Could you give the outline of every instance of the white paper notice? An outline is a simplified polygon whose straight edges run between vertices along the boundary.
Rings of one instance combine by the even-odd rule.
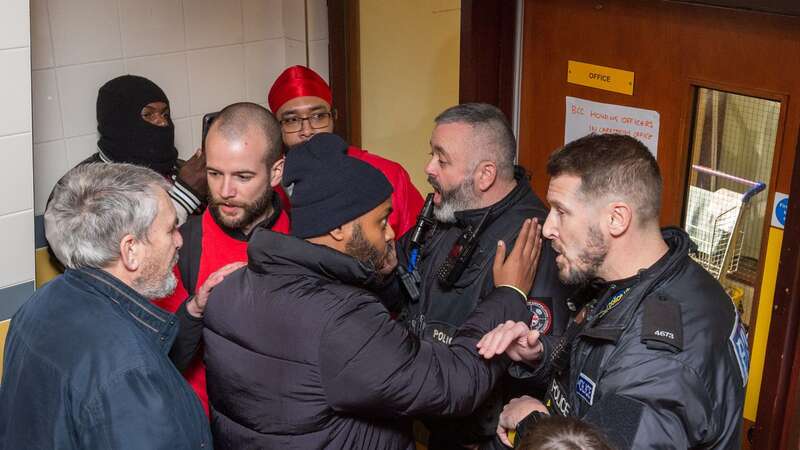
[[[566,97],[565,144],[591,133],[604,134],[612,133],[629,135],[641,141],[651,151],[653,155],[657,156],[660,117],[658,112],[651,110],[595,102],[573,97]]]

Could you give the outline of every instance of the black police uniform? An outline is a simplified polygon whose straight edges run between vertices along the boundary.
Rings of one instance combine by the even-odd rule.
[[[670,250],[657,263],[632,278],[584,289],[569,302],[579,307],[584,304],[559,343],[547,351],[540,369],[527,375],[540,378],[553,377],[545,402],[552,414],[575,416],[594,424],[604,431],[619,449],[640,448],[694,448],[739,449],[741,445],[741,421],[749,357],[747,337],[733,304],[718,282],[689,256],[691,242],[686,232],[669,227],[662,232]]]
[[[517,167],[515,171],[516,187],[502,200],[487,208],[457,212],[455,224],[438,223],[424,240],[417,269],[421,279],[416,285],[420,296],[405,303],[402,316],[413,333],[427,340],[449,345],[455,331],[467,318],[486,295],[492,291],[494,284],[492,268],[498,240],[502,240],[511,248],[525,219],[535,217],[543,224],[548,211],[531,189],[523,168]],[[506,377],[499,384],[489,399],[471,417],[458,419],[426,421],[431,430],[430,449],[457,448],[464,444],[480,443],[494,440],[498,417],[504,401],[523,390],[544,390],[546,385],[530,384],[512,387],[512,377]],[[550,341],[563,332],[570,314],[564,303],[569,290],[559,281],[554,252],[546,239],[543,244],[534,286],[528,294],[528,305],[531,312],[531,327],[545,334],[544,341]],[[452,286],[444,286],[438,278],[448,256],[459,251],[454,246],[468,227],[476,228],[483,220],[484,225],[477,235],[477,248],[468,261],[465,269]],[[403,268],[408,264],[410,249],[410,231],[398,243],[398,262]]]

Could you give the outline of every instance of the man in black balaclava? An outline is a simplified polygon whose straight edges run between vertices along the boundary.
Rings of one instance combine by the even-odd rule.
[[[99,137],[98,152],[80,164],[92,162],[124,162],[151,168],[174,183],[169,195],[175,204],[179,222],[183,223],[189,214],[200,212],[201,202],[207,195],[205,168],[205,157],[200,149],[186,162],[178,161],[178,153],[174,145],[174,125],[170,116],[169,101],[162,89],[148,79],[133,75],[124,75],[109,81],[99,89],[96,106]]]

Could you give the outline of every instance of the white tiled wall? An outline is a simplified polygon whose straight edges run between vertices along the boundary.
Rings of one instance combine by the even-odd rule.
[[[26,78],[33,86],[33,154],[35,194],[35,214],[42,214],[47,196],[55,183],[64,172],[96,150],[95,102],[98,88],[112,78],[127,73],[141,75],[151,79],[163,88],[170,100],[176,129],[176,145],[182,157],[189,157],[200,144],[202,115],[234,102],[245,100],[265,104],[267,91],[279,73],[288,65],[307,64],[328,79],[327,0],[30,0],[31,30],[15,30],[28,21],[17,21],[7,18],[5,2],[28,6],[21,0],[5,0],[0,15],[0,44],[25,36],[24,42],[10,47],[28,46],[27,35],[31,35],[30,58],[33,71],[4,74],[4,78]],[[4,128],[30,131],[30,105],[27,101],[27,129],[19,110],[0,124],[0,136],[11,133]],[[30,90],[1,84],[0,98],[10,95],[17,103]],[[18,59],[27,58],[29,49],[18,49]],[[0,61],[0,67],[15,68]]]
[[[308,31],[309,67],[321,74],[326,81],[329,81],[328,76],[329,71],[328,48],[329,42],[326,0],[307,0],[308,8]]]
[[[0,230],[4,235],[0,240],[3,246],[4,255],[0,260],[0,290],[13,286],[32,282],[34,278],[34,237],[33,216],[31,208],[27,210],[0,216]],[[15,299],[19,302],[25,299]],[[9,317],[1,317],[5,319]]]
[[[183,24],[183,9],[181,0],[120,0],[120,24],[123,55],[131,57],[154,54],[159,54],[184,51],[186,43]]]
[[[33,189],[31,80],[30,13],[28,0],[4,0],[0,9],[0,64],[3,81],[0,85],[0,97],[5,105],[0,112],[0,167],[4,168],[4,174],[0,179],[0,247],[2,251],[0,258],[0,291],[8,287],[30,282],[34,279],[33,200]],[[43,118],[46,123],[53,118]]]

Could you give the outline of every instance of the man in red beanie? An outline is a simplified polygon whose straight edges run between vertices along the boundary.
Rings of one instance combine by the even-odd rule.
[[[289,149],[305,142],[318,133],[329,133],[333,131],[336,113],[332,108],[332,94],[329,86],[317,73],[306,67],[297,65],[287,68],[276,80],[268,94],[269,107],[281,124],[283,142]],[[368,163],[382,172],[393,186],[392,202],[394,209],[389,218],[389,223],[398,237],[414,226],[417,216],[423,205],[423,198],[413,185],[406,170],[397,163],[383,158],[351,145],[346,153],[350,156]]]

